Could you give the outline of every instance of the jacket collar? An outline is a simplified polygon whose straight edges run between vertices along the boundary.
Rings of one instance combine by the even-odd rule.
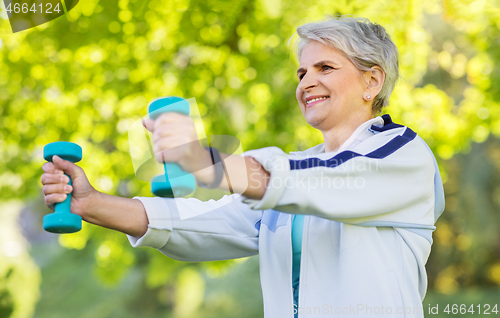
[[[398,124],[393,123],[391,118],[389,114],[384,114],[384,115],[373,118],[361,124],[341,146],[333,153],[338,153],[343,151],[357,143],[361,142],[367,138],[376,134],[383,131],[403,126]],[[323,143],[307,149],[303,151],[295,152],[290,152],[290,154],[299,155],[304,155],[306,156],[320,154],[325,152],[324,142]]]

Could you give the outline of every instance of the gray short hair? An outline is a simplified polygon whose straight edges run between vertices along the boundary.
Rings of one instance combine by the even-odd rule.
[[[398,49],[395,45],[386,31],[381,25],[371,22],[367,19],[347,16],[328,16],[328,18],[319,22],[308,23],[297,27],[297,35],[299,36],[298,45],[296,45],[296,55],[299,60],[303,49],[310,41],[315,40],[338,50],[356,66],[360,71],[368,71],[373,66],[377,65],[381,67],[385,73],[385,80],[382,88],[379,94],[375,97],[372,112],[377,113],[381,111],[383,107],[388,105],[389,98],[399,77]]]

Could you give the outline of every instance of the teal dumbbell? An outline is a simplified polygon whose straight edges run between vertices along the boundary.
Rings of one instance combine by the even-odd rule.
[[[163,162],[164,166],[165,174],[154,177],[151,182],[151,189],[153,194],[162,197],[183,197],[193,192],[196,187],[196,178],[191,174],[182,170],[178,164]],[[150,119],[155,119],[165,112],[175,112],[186,115],[189,115],[189,102],[183,98],[171,96],[173,97],[158,98],[148,104],[148,111]]]
[[[82,218],[78,215],[74,214],[70,212],[71,198],[71,193],[68,193],[65,201],[55,204],[55,212],[44,216],[43,221],[43,226],[46,231],[54,233],[73,233],[82,229]],[[63,142],[55,142],[48,144],[44,147],[43,155],[45,160],[52,162],[52,157],[56,155],[71,162],[76,163],[82,159],[82,149],[79,145],[69,142]],[[71,177],[69,183],[71,186]]]

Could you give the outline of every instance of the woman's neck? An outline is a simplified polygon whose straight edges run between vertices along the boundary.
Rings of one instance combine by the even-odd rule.
[[[326,131],[322,131],[324,139],[325,152],[330,152],[337,151],[349,138],[358,127],[365,122],[375,117],[372,113],[371,115],[357,117],[351,120],[347,120],[343,122],[339,123],[330,129]]]

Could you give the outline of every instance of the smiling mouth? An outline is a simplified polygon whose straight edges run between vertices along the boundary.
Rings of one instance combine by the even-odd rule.
[[[330,97],[320,97],[318,98],[312,99],[308,101],[305,103],[306,107],[310,107],[325,100],[329,98]]]

